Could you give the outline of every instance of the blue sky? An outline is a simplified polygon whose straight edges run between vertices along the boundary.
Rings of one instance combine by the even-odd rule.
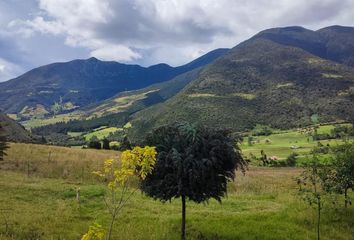
[[[167,63],[174,66],[184,64],[209,51],[221,47],[232,47],[262,30],[273,27],[300,25],[314,30],[331,25],[339,25],[354,26],[354,0],[247,0],[115,0],[0,0],[0,81],[8,80],[36,67],[54,62],[88,58],[93,56],[102,60],[111,60],[128,63],[140,64],[146,66],[162,62]]]

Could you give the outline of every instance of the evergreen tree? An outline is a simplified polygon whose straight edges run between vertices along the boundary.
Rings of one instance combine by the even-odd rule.
[[[88,144],[89,149],[90,148],[97,149],[101,149],[101,143],[96,136],[93,136],[90,140]]]
[[[108,139],[106,138],[105,137],[102,141],[102,149],[104,149],[109,150],[110,148],[110,143]]]
[[[158,154],[156,164],[153,171],[141,182],[141,188],[147,195],[164,202],[176,198],[181,198],[182,204],[182,215],[181,238],[185,240],[186,199],[199,203],[204,202],[211,198],[213,198],[220,202],[222,197],[225,196],[227,189],[227,182],[233,180],[235,176],[235,170],[239,168],[244,170],[245,163],[242,157],[239,149],[235,143],[229,136],[229,132],[222,130],[214,130],[201,127],[195,127],[188,124],[175,124],[168,126],[160,127],[147,137],[146,145],[155,146]]]
[[[121,151],[130,150],[132,149],[132,146],[130,141],[126,134],[125,134],[123,139],[121,143],[120,144],[119,150]]]
[[[4,129],[2,123],[0,123],[0,161],[2,161],[4,156],[6,155],[5,151],[8,147],[6,142],[6,138]]]

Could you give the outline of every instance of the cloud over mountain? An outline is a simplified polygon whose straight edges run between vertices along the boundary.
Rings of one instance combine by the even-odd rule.
[[[4,60],[25,70],[52,61],[65,61],[74,58],[85,58],[92,56],[105,60],[112,60],[150,65],[159,62],[166,62],[173,65],[182,64],[212,49],[220,47],[230,47],[249,37],[262,29],[279,26],[290,25],[300,25],[314,29],[334,24],[349,25],[353,22],[354,1],[348,0],[339,1],[333,0],[301,0],[297,1],[287,0],[278,1],[272,0],[252,0],[248,1],[212,0],[195,1],[181,0],[108,0],[104,1],[100,0],[29,0],[23,5],[23,1],[15,0],[10,3],[0,2],[1,23],[2,31],[11,36],[17,44],[12,45],[11,49],[20,49],[25,53],[14,59],[9,59],[5,56],[1,56]],[[7,76],[0,74],[0,80],[5,80]],[[29,60],[27,55],[33,56]]]

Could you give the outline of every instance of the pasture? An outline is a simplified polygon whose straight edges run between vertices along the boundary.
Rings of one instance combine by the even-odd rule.
[[[11,144],[5,159],[1,164],[0,177],[0,239],[79,239],[88,229],[89,225],[95,222],[107,227],[109,219],[103,199],[106,189],[104,183],[99,182],[90,172],[101,168],[104,160],[110,158],[119,158],[119,152],[113,151],[81,149],[23,144]],[[229,193],[221,204],[213,200],[206,204],[187,203],[187,239],[315,239],[315,210],[304,203],[297,197],[297,185],[294,178],[301,173],[302,168],[267,168],[251,166],[245,175],[239,172],[235,181],[228,185]],[[179,239],[180,217],[180,198],[166,203],[152,200],[136,190],[132,199],[118,217],[114,230],[114,239]],[[341,200],[334,206],[329,200],[324,205],[321,231],[323,239],[334,239],[345,240],[354,238],[354,207],[350,206],[346,211]],[[77,188],[80,188],[80,203],[76,199]]]
[[[247,136],[241,144],[241,148],[245,156],[250,157],[251,154],[257,157],[261,157],[261,149],[266,153],[269,158],[273,156],[279,159],[286,159],[290,154],[294,152],[299,154],[298,158],[301,159],[305,158],[309,154],[313,147],[317,146],[319,141],[323,145],[335,146],[344,142],[342,139],[330,139],[326,140],[314,141],[312,137],[305,133],[300,132],[296,129],[289,130],[281,131],[276,131],[272,134],[268,136],[253,136],[254,139],[252,145],[249,145],[247,141]],[[336,125],[324,125],[319,127],[318,132],[319,134],[330,133],[330,132]],[[339,124],[342,125],[349,125],[347,124]]]

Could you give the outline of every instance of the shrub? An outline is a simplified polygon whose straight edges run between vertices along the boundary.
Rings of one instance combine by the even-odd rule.
[[[299,153],[294,152],[290,154],[285,161],[285,165],[288,166],[294,166],[296,165],[296,161],[298,154]]]

